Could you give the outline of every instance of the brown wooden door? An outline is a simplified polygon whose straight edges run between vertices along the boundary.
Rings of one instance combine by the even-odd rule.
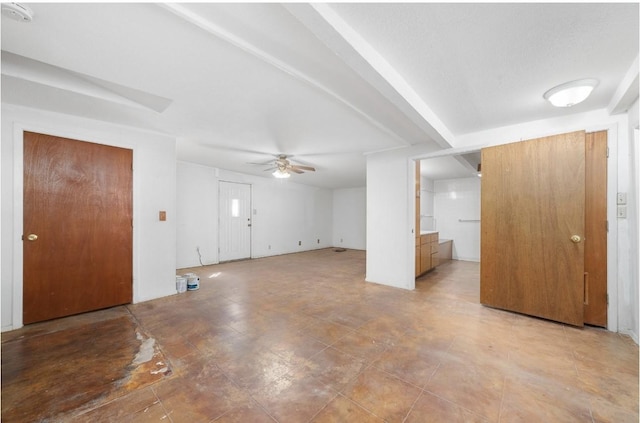
[[[132,302],[132,150],[125,149],[45,135],[24,132],[24,149],[23,322],[26,324]],[[29,240],[29,235],[36,235],[37,239]]]
[[[603,327],[607,327],[607,214],[606,200],[607,194],[607,131],[586,134],[586,147],[585,154],[586,162],[585,185],[585,290],[584,323]]]
[[[491,306],[579,326],[583,326],[584,306],[584,242],[585,170],[585,131],[571,133],[482,149],[481,242],[481,303]],[[571,242],[574,235],[580,237],[580,242]]]

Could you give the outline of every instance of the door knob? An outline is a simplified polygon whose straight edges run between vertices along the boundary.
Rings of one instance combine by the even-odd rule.
[[[572,237],[570,238],[573,243],[577,243],[581,242],[581,237],[577,235],[572,235],[574,236],[570,236]]]
[[[27,237],[28,240],[30,241],[34,241],[38,239],[38,236],[35,234],[29,234]]]

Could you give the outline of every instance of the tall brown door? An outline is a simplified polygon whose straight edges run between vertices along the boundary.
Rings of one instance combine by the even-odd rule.
[[[584,324],[584,273],[585,189],[585,131],[571,133],[482,149],[481,250],[481,303],[491,306],[579,326]]]
[[[132,302],[132,154],[131,150],[33,133],[24,132],[24,151],[23,322],[26,324]]]

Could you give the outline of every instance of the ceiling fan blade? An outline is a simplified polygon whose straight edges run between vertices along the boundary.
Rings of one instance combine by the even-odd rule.
[[[296,165],[292,165],[291,168],[295,168],[301,170],[309,171],[313,171],[317,170],[315,168],[310,166]]]
[[[298,174],[300,174],[304,173],[303,171],[298,169],[294,166],[290,166],[292,167],[288,167],[287,170],[289,170]]]
[[[273,159],[263,162],[249,162],[246,164],[257,165],[268,165],[273,163],[275,161]]]
[[[266,171],[264,172],[271,171],[278,169],[278,167],[271,167],[263,170]]]

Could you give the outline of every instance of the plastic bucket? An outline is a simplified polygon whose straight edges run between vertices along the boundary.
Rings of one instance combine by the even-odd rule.
[[[199,277],[194,273],[188,273],[182,276],[187,279],[186,280],[186,290],[191,291],[199,289]]]
[[[178,293],[183,293],[187,291],[187,278],[186,278],[182,276],[176,276],[176,289]]]

